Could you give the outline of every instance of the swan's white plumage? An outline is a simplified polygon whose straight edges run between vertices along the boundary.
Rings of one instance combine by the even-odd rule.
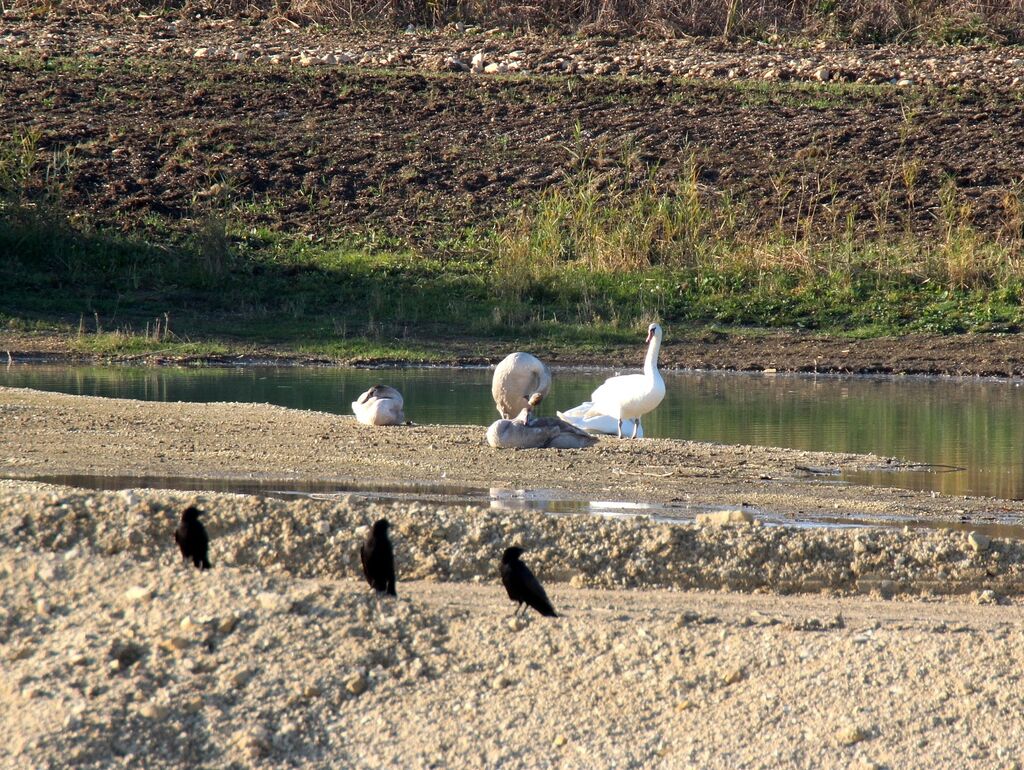
[[[607,415],[594,413],[593,403],[588,401],[564,412],[556,412],[557,416],[561,419],[572,424],[577,427],[590,433],[609,435],[615,435],[619,432],[616,418]],[[633,420],[623,420],[622,427],[623,433],[632,433],[634,426]],[[643,438],[643,431],[642,426],[637,426],[637,438]]]
[[[660,404],[665,395],[665,385],[658,368],[658,358],[663,335],[661,327],[657,324],[651,324],[648,329],[647,341],[648,345],[643,374],[622,375],[609,378],[591,394],[591,407],[584,414],[585,418],[609,417],[615,420],[617,435],[622,438],[625,421],[634,421],[631,437],[636,438],[642,430],[641,418]]]
[[[531,397],[538,395],[542,398],[548,395],[551,383],[550,373],[545,365],[533,355],[523,352],[516,352],[509,355],[496,366],[492,381],[492,395],[498,411],[502,418],[511,420],[527,406]]]
[[[384,385],[376,385],[363,393],[351,405],[353,413],[360,423],[373,426],[396,425],[405,423],[403,397],[395,388]]]

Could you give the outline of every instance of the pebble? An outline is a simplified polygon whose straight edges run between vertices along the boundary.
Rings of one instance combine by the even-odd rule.
[[[744,679],[745,673],[742,667],[738,667],[727,671],[723,674],[722,679],[723,683],[727,685],[732,685]]]
[[[347,691],[354,695],[360,695],[366,691],[368,687],[368,682],[365,676],[359,672],[355,672],[346,679],[344,684]]]
[[[257,602],[261,608],[276,614],[285,613],[291,609],[291,602],[284,596],[280,594],[271,592],[262,592],[257,595]]]
[[[139,714],[144,717],[149,719],[160,720],[166,719],[170,712],[170,708],[164,705],[151,702],[146,702],[139,709]]]
[[[244,686],[253,678],[253,671],[246,669],[242,669],[228,673],[225,679],[226,684],[232,687],[239,688]]]
[[[238,616],[230,615],[222,618],[218,621],[216,626],[219,633],[226,634],[232,632],[238,623]]]
[[[835,734],[836,740],[842,745],[846,746],[853,745],[867,739],[867,734],[860,726],[854,725],[847,725],[838,729]]]
[[[968,535],[968,543],[975,553],[987,551],[991,544],[991,537],[975,531],[971,531]]]
[[[179,622],[179,626],[182,631],[186,633],[193,633],[199,630],[201,626],[193,621],[190,616],[186,616]]]
[[[148,602],[153,598],[153,594],[150,589],[137,585],[131,587],[124,592],[124,598],[130,602],[137,603]]]
[[[739,509],[733,510],[717,511],[697,514],[696,521],[699,524],[709,524],[719,526],[736,523],[751,523],[755,520],[749,512]]]
[[[492,689],[497,690],[504,689],[510,686],[512,683],[510,679],[503,675],[499,675],[492,681],[491,685]]]

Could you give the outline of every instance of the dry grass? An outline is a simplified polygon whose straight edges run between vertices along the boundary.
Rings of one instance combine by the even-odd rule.
[[[425,24],[436,25],[456,21],[527,28],[556,28],[566,31],[625,33],[661,35],[735,36],[804,35],[847,38],[862,41],[1024,42],[1024,0],[707,0],[544,0],[533,2],[505,2],[501,0],[128,0],[2,0],[3,6],[43,12],[58,10],[115,12],[164,9],[170,11],[188,10],[223,16],[258,15],[345,26]]]

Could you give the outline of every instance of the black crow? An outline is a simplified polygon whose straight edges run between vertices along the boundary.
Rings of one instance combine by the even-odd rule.
[[[502,582],[511,600],[519,603],[515,613],[522,609],[524,603],[537,611],[543,616],[558,617],[543,588],[540,583],[528,567],[520,560],[520,556],[524,553],[524,549],[519,547],[509,547],[504,551],[501,561],[500,571]]]
[[[194,565],[200,570],[209,569],[211,565],[208,559],[208,550],[209,538],[204,526],[198,518],[203,512],[194,506],[190,506],[182,512],[179,525],[173,533],[184,560],[191,559]]]
[[[369,585],[377,591],[396,596],[396,581],[393,551],[388,535],[389,522],[385,519],[379,519],[373,526],[360,550],[360,555],[363,571]]]

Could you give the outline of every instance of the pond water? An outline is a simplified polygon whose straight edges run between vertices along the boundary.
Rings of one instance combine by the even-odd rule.
[[[684,371],[664,373],[668,393],[662,405],[643,420],[647,435],[726,443],[879,454],[921,464],[918,470],[894,472],[883,468],[844,477],[850,481],[958,494],[976,494],[1024,500],[1024,390],[1020,381],[947,378],[774,375]],[[483,368],[425,368],[357,369],[326,367],[272,367],[266,366],[193,368],[16,364],[0,368],[0,384],[77,394],[152,400],[207,402],[216,401],[261,402],[348,415],[351,401],[378,381],[397,387],[405,397],[407,419],[420,423],[488,424],[498,417],[489,393],[490,371]],[[555,369],[553,390],[538,412],[546,414],[578,404],[613,371],[606,370]]]

